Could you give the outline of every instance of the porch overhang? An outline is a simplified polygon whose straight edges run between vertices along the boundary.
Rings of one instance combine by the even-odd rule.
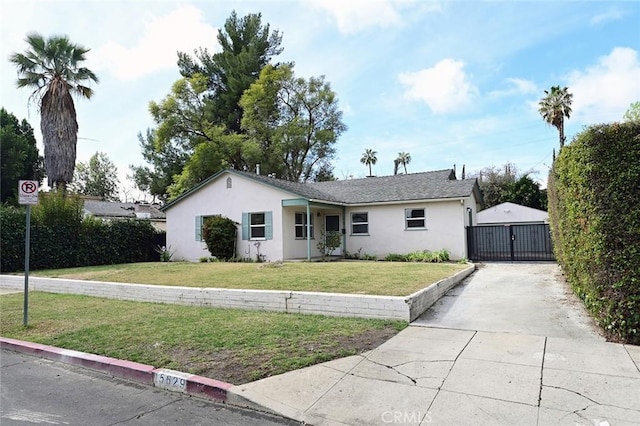
[[[311,225],[311,207],[336,208],[341,208],[344,216],[344,205],[337,203],[331,203],[315,201],[311,199],[303,198],[297,198],[293,199],[283,199],[281,202],[283,207],[293,207],[297,206],[306,208],[306,222],[307,230],[306,234],[307,236],[306,240],[307,244],[307,261],[311,261],[311,233],[310,229]],[[344,244],[344,236],[343,238],[343,246]]]

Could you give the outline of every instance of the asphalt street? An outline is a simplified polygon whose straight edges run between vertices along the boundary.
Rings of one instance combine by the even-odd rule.
[[[88,370],[9,351],[3,349],[0,353],[0,424],[4,426],[36,424],[87,425],[204,425],[291,425],[300,423],[253,411],[241,409],[173,392],[166,391],[118,379],[92,370]]]

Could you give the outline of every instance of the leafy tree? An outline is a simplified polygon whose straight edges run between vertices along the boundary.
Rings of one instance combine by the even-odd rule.
[[[206,170],[213,170],[213,164],[200,164],[200,160],[211,159],[214,152],[221,160],[213,163],[242,170],[252,169],[263,157],[256,145],[241,136],[240,125],[242,110],[238,103],[243,92],[258,78],[260,71],[273,57],[281,52],[281,37],[278,31],[271,32],[268,24],[262,25],[261,14],[250,14],[240,19],[234,11],[217,35],[222,52],[211,54],[205,47],[195,51],[193,57],[183,52],[178,52],[178,66],[183,77],[174,84],[170,94],[160,102],[150,103],[150,111],[158,127],[147,131],[146,137],[139,135],[143,156],[148,166],[131,165],[132,177],[139,189],[149,192],[164,201],[184,190],[185,186],[198,181]],[[187,160],[197,153],[188,170],[184,170]],[[230,138],[220,137],[221,131]]]
[[[115,201],[119,199],[118,193],[119,181],[117,175],[117,169],[114,163],[108,157],[105,153],[100,152],[96,152],[87,163],[80,162],[76,166],[73,182],[69,185],[69,189],[77,193],[85,195],[97,196],[108,201]]]
[[[180,174],[173,175],[173,183],[168,187],[168,192],[171,199],[175,198],[181,194],[224,168],[229,167],[228,155],[231,150],[238,147],[242,147],[247,148],[248,144],[243,146],[245,135],[225,134],[221,128],[216,128],[215,135],[211,135],[212,141],[203,142],[197,145],[193,153],[187,160]]]
[[[32,96],[39,104],[41,116],[41,129],[43,137],[45,165],[49,186],[60,187],[64,190],[73,177],[75,163],[78,126],[72,93],[90,99],[93,92],[85,83],[98,82],[96,75],[90,69],[80,66],[86,59],[85,55],[90,49],[72,43],[67,36],[54,36],[46,38],[36,33],[30,33],[26,39],[29,49],[23,53],[15,53],[10,56],[10,61],[16,66],[19,76],[16,86],[34,88]]]
[[[217,39],[223,51],[212,54],[204,47],[194,51],[194,58],[183,52],[178,53],[178,65],[181,73],[185,78],[200,74],[207,77],[207,115],[213,124],[221,125],[229,132],[241,132],[242,109],[238,105],[243,94],[258,77],[262,68],[283,50],[280,46],[282,38],[278,30],[271,32],[269,24],[263,25],[261,14],[248,14],[240,19],[234,10],[224,24],[224,28],[219,30]]]
[[[155,131],[148,129],[146,135],[138,134],[138,138],[142,151],[142,155],[145,160],[150,166],[140,166],[130,165],[130,169],[132,173],[131,177],[139,189],[144,192],[149,192],[155,198],[165,201],[169,198],[169,193],[168,189],[173,181],[173,176],[181,173],[189,156],[186,152],[172,143],[159,145],[159,149],[156,149],[156,135]]]
[[[1,165],[0,176],[1,183],[0,188],[0,203],[17,204],[18,180],[35,180],[41,182],[44,176],[43,160],[38,151],[33,129],[26,120],[19,122],[16,116],[1,108],[0,113],[0,161]]]
[[[510,202],[542,210],[546,210],[546,191],[540,189],[539,184],[532,179],[528,173],[520,174],[514,164],[508,163],[501,168],[497,168],[493,166],[482,169],[478,175],[476,175],[483,197],[482,209],[486,209],[505,202]]]
[[[640,101],[636,101],[636,102],[631,103],[629,108],[625,113],[623,117],[624,121],[627,122],[636,123],[640,123]]]
[[[313,177],[313,181],[317,182],[330,181],[335,181],[339,179],[333,173],[334,168],[329,161],[322,161],[319,165],[315,172]]]
[[[536,182],[529,176],[525,174],[518,178],[508,190],[506,197],[507,201],[541,210],[547,210],[547,202],[546,191],[541,190],[539,184]]]
[[[403,152],[399,152],[395,162],[397,162],[397,167],[401,165],[404,167],[405,174],[407,174],[407,170],[406,166],[410,163],[411,159],[411,157],[409,153]]]
[[[369,170],[369,176],[372,176],[372,171],[371,166],[376,164],[377,162],[377,152],[371,149],[366,149],[360,161],[364,165],[368,166]]]
[[[568,87],[553,86],[549,91],[544,91],[546,96],[541,99],[539,103],[539,112],[546,122],[557,129],[559,134],[560,149],[564,146],[566,139],[564,132],[564,122],[565,116],[568,120],[571,114],[572,94],[568,92]]]
[[[338,108],[337,97],[323,77],[312,77],[308,80],[295,77],[291,63],[276,67],[269,65],[262,70],[259,78],[243,95],[240,104],[244,111],[241,127],[263,152],[268,171],[291,181],[306,181],[313,178],[321,168],[326,166],[335,153],[335,141],[346,128],[342,120],[342,113]]]

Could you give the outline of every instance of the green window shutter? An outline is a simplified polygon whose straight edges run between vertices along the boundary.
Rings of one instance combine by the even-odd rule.
[[[249,219],[249,213],[244,213],[243,211],[242,216],[242,240],[248,240],[249,238],[249,228],[250,224]]]
[[[268,241],[269,240],[273,239],[273,234],[272,217],[272,213],[273,212],[269,211],[265,213],[265,237]]]
[[[196,216],[195,219],[195,240],[198,241],[203,241],[202,234],[203,216]]]

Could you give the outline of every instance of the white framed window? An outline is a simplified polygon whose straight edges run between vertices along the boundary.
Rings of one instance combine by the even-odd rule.
[[[314,233],[313,229],[314,223],[314,216],[310,215],[310,225],[311,226],[307,227],[307,215],[306,212],[295,212],[295,239],[307,239],[307,228],[309,229],[309,235],[310,239],[314,239]]]
[[[424,208],[416,208],[412,209],[405,209],[405,229],[426,229],[426,214]]]
[[[268,211],[266,212],[246,212],[242,214],[242,240],[269,240],[273,238],[272,221],[272,212]]]
[[[368,225],[369,227],[368,218],[368,212],[352,212],[351,215],[351,235],[369,235]]]

